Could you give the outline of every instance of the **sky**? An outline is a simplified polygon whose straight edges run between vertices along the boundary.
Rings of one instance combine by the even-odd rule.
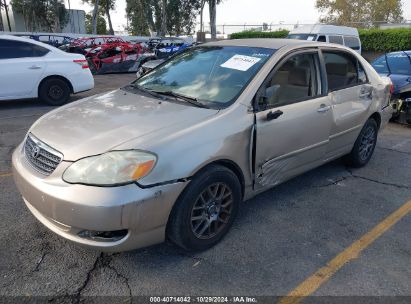
[[[261,24],[264,22],[270,24],[287,23],[296,24],[313,23],[317,22],[319,18],[319,14],[315,7],[315,0],[224,0],[224,2],[217,7],[217,25],[230,24]],[[126,23],[125,12],[126,0],[116,0],[116,7],[112,14],[113,25],[115,30],[123,30]],[[71,9],[81,9],[87,12],[92,10],[91,6],[83,3],[82,0],[65,0],[67,8],[69,1]],[[403,0],[403,9],[405,18],[411,20],[411,0]],[[208,8],[206,7],[204,11],[204,20],[208,22]]]

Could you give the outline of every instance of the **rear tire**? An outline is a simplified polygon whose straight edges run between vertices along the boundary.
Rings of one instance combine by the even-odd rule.
[[[70,96],[70,88],[66,81],[58,78],[49,78],[42,83],[39,89],[39,96],[40,100],[45,102],[50,105],[55,106],[59,106],[65,104],[69,100]]]
[[[227,233],[231,227],[236,217],[241,199],[241,188],[240,183],[236,175],[230,170],[225,167],[216,165],[208,168],[193,178],[193,179],[181,195],[175,204],[171,213],[167,229],[167,235],[170,240],[183,249],[190,251],[200,251],[210,248],[219,242]]]
[[[358,137],[350,154],[346,155],[345,160],[348,165],[355,168],[363,167],[368,163],[372,156],[377,142],[378,132],[378,126],[376,121],[371,118],[366,123],[362,129]]]

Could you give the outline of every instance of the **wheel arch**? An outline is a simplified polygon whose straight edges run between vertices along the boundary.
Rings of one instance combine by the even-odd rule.
[[[377,112],[373,113],[369,118],[370,119],[372,119],[376,121],[378,129],[379,130],[381,125],[382,117],[381,119],[381,114]]]
[[[62,80],[68,85],[70,89],[70,93],[73,94],[74,92],[74,91],[73,87],[71,83],[66,77],[59,75],[49,75],[41,80],[38,86],[38,91],[37,93],[39,97],[39,95],[40,89],[44,82],[50,79],[58,79]]]
[[[195,176],[201,173],[209,168],[209,167],[214,166],[221,166],[226,168],[233,172],[237,177],[240,183],[241,191],[242,198],[244,198],[245,190],[245,180],[244,175],[239,165],[234,162],[234,161],[227,159],[218,159],[206,164],[197,171],[193,176]]]

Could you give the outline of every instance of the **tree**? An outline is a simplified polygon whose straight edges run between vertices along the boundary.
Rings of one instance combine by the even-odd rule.
[[[316,0],[316,8],[323,14],[320,20],[321,22],[342,25],[348,25],[362,27],[369,27],[376,26],[380,23],[390,23],[388,22],[398,23],[404,21],[401,0]]]
[[[168,5],[167,0],[161,0],[161,24],[159,34],[161,36],[165,36],[165,35],[167,31],[167,11]]]
[[[206,1],[207,0],[200,0],[200,32],[204,32],[204,31],[203,14],[204,8]]]
[[[162,36],[169,34],[172,35],[179,35],[183,33],[191,33],[192,30],[195,24],[195,19],[200,7],[201,0],[127,0],[127,15],[130,21],[130,29],[133,34],[144,35],[155,32]]]
[[[209,4],[210,25],[211,37],[211,39],[216,39],[217,37],[217,32],[216,17],[217,5],[221,3],[224,0],[207,0]]]
[[[111,9],[112,11],[115,7],[115,1],[117,0],[83,0],[83,2],[91,3],[94,7],[93,12],[93,17],[92,21],[93,25],[93,29],[95,29],[97,20],[98,12],[100,10],[102,10],[106,16],[108,22],[109,28],[109,33],[110,35],[114,35],[114,30],[112,24],[110,12]]]
[[[103,16],[99,15],[98,15],[96,19],[97,20],[96,27],[96,31],[94,34],[102,35],[106,35],[107,33],[106,21]],[[87,13],[85,22],[86,28],[87,35],[88,34],[93,34],[93,26],[92,22],[93,18],[92,14],[88,14]]]
[[[64,4],[64,0],[12,0],[11,4],[15,12],[22,14],[28,31],[33,31],[44,30],[52,32],[58,32],[68,23],[68,13]]]
[[[94,34],[94,36],[97,32],[98,13],[99,9],[99,0],[95,0],[93,12],[92,19],[92,34]]]
[[[150,35],[150,32],[153,32],[155,26],[153,18],[153,9],[152,0],[127,0],[126,4],[127,4],[126,8],[127,16],[130,20],[129,31],[131,31],[133,35],[141,35],[145,36]]]

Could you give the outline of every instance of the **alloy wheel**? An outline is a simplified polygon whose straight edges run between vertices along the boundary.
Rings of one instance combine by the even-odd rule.
[[[376,141],[376,133],[375,129],[371,126],[369,126],[364,133],[361,139],[361,142],[359,148],[359,155],[361,159],[363,161],[369,158],[373,151]]]
[[[210,239],[219,234],[229,222],[229,219],[232,213],[233,205],[233,194],[230,188],[224,183],[216,183],[211,185],[200,193],[192,209],[191,216],[191,230],[196,237],[200,239]]]

